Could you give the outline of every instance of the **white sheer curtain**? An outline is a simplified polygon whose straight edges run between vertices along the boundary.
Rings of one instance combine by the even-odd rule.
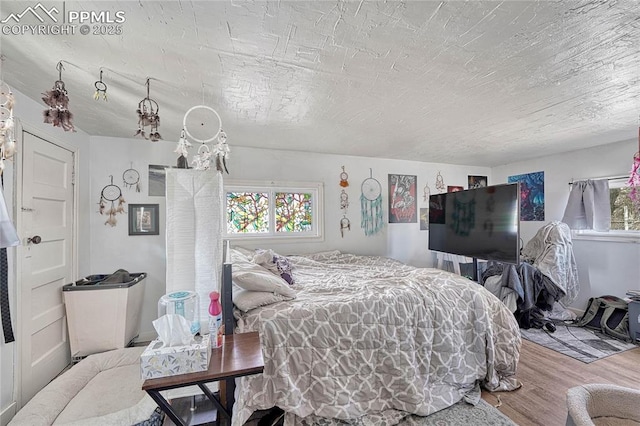
[[[222,241],[223,225],[223,182],[221,174],[213,170],[167,169],[166,174],[166,289],[167,293],[183,290],[195,291],[199,295],[201,328],[204,333],[208,333],[208,322],[209,292],[220,291],[221,281],[223,245]]]
[[[610,231],[611,215],[609,187],[609,183],[607,179],[600,179],[598,180],[585,180],[573,182],[571,190],[562,221],[568,225],[571,229],[578,230],[584,230],[591,229],[597,231]]]

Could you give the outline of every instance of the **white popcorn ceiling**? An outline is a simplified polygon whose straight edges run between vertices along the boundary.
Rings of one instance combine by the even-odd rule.
[[[137,128],[136,105],[146,94],[144,83],[151,76],[151,96],[160,106],[160,132],[165,140],[178,140],[184,112],[203,102],[219,111],[230,145],[489,166],[636,137],[640,107],[640,4],[636,1],[361,1],[232,1],[93,1],[65,2],[66,10],[124,11],[123,35],[1,36],[2,76],[11,86],[37,101],[57,78],[56,64],[61,59],[75,125],[93,135],[131,138]],[[106,102],[93,101],[94,84],[102,68],[110,100]],[[0,9],[2,20],[11,12],[20,12],[35,2],[2,2]],[[48,6],[63,2],[41,2]]]

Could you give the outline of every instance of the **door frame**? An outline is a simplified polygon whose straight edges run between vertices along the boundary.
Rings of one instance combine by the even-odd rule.
[[[36,127],[24,122],[19,122],[17,127],[20,142],[19,149],[14,165],[16,172],[15,189],[14,198],[16,202],[15,207],[16,227],[21,238],[21,244],[17,246],[15,271],[16,283],[16,306],[15,313],[16,335],[21,339],[16,346],[14,362],[14,399],[17,403],[16,412],[27,402],[22,402],[22,375],[23,347],[22,337],[24,332],[24,325],[21,320],[22,310],[22,279],[24,250],[26,246],[26,236],[22,233],[24,226],[22,207],[23,177],[23,165],[24,157],[20,149],[24,148],[24,132],[35,136],[72,153],[73,183],[72,236],[71,240],[72,248],[72,275],[75,281],[78,275],[78,214],[79,192],[77,182],[79,166],[79,148],[72,145]]]

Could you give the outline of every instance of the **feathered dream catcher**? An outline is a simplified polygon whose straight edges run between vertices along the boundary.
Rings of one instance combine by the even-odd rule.
[[[347,216],[347,213],[349,205],[349,198],[347,192],[342,188],[340,196],[340,208],[342,211],[342,217],[340,220],[340,227],[341,237],[345,237],[344,236],[345,231],[350,231],[350,221]],[[348,175],[345,170],[345,166],[342,166],[342,171],[340,175],[340,181],[339,185],[343,188],[349,187],[348,179]]]
[[[382,228],[384,224],[383,216],[382,193],[382,187],[378,180],[372,177],[372,171],[370,168],[370,177],[364,180],[361,185],[361,226],[364,231],[366,236],[370,236],[379,232]]]
[[[128,189],[135,188],[135,192],[141,192],[140,183],[140,175],[137,170],[133,168],[133,164],[131,164],[131,167],[123,172],[123,179],[124,187]]]
[[[122,195],[122,191],[117,185],[113,184],[113,177],[111,174],[110,179],[110,184],[107,185],[102,189],[99,203],[99,212],[102,216],[105,214],[109,216],[104,225],[108,225],[115,227],[117,223],[116,216],[117,213],[124,214],[125,212],[124,207],[125,201]],[[109,202],[110,206],[108,208]]]
[[[137,111],[138,117],[138,129],[134,135],[135,136],[139,135],[148,140],[156,142],[162,139],[162,138],[158,131],[158,128],[160,124],[159,107],[156,101],[150,98],[150,78],[147,78],[146,83],[147,95],[139,103]]]
[[[441,193],[445,191],[445,186],[443,178],[439,170],[436,177],[435,185],[436,189]]]
[[[633,204],[638,212],[640,212],[640,126],[639,124],[638,135],[638,152],[635,153],[629,179],[627,183],[630,188],[629,196]]]
[[[183,121],[183,128],[175,152],[179,154],[178,161],[178,167],[188,168],[188,150],[192,145],[188,139],[190,139],[201,144],[191,163],[194,169],[199,170],[207,170],[211,168],[213,162],[217,171],[229,173],[226,162],[229,156],[230,149],[227,143],[227,136],[222,127],[221,118],[215,109],[205,105],[198,105],[189,109],[185,114]],[[207,143],[216,141],[218,142],[210,149]]]
[[[102,78],[103,72],[104,71],[100,70],[100,79],[94,83],[94,86],[96,90],[94,94],[94,99],[98,101],[101,97],[104,101],[107,101],[107,85],[104,83]]]
[[[16,151],[16,146],[14,129],[15,125],[13,114],[13,108],[15,100],[10,88],[5,82],[0,80],[0,175],[2,175],[5,165],[5,160],[8,160],[12,158]]]
[[[73,115],[68,108],[69,104],[69,99],[65,84],[62,80],[62,71],[64,67],[61,60],[56,67],[59,73],[59,79],[55,81],[52,89],[43,94],[42,100],[49,108],[43,112],[44,119],[44,123],[51,124],[55,127],[61,127],[66,131],[76,131],[72,123]]]

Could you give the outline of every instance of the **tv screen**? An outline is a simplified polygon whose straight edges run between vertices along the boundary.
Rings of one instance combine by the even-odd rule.
[[[444,252],[480,259],[518,264],[520,248],[519,227],[519,204],[520,192],[518,183],[513,183],[431,195],[429,201],[429,250]]]

